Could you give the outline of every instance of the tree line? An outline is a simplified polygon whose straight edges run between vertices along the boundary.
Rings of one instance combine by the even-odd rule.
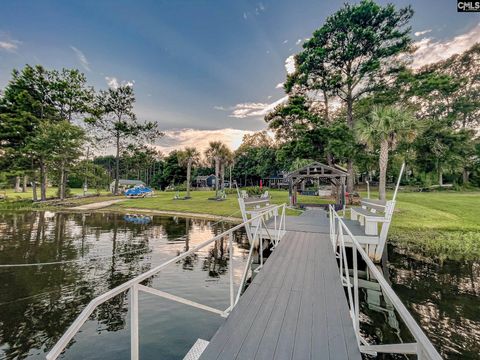
[[[480,118],[480,44],[475,44],[465,52],[415,70],[411,65],[415,49],[408,23],[414,13],[410,6],[398,9],[392,4],[382,6],[370,0],[364,0],[354,5],[346,4],[324,22],[303,45],[302,51],[295,56],[295,71],[288,75],[284,85],[289,100],[266,116],[266,121],[280,143],[281,158],[305,158],[325,161],[329,164],[346,165],[349,174],[347,190],[351,192],[356,178],[363,174],[370,178],[374,172],[380,183],[380,197],[384,199],[388,163],[406,161],[408,182],[425,185],[435,182],[442,186],[445,174],[451,182],[479,185],[479,160],[480,148],[477,134]],[[388,155],[395,150],[393,158]]]
[[[0,164],[1,176],[5,182],[10,176],[15,176],[17,191],[22,176],[30,179],[33,200],[38,200],[37,184],[40,185],[40,200],[46,200],[47,183],[52,182],[58,185],[58,195],[61,200],[66,197],[69,174],[78,176],[82,168],[78,163],[84,158],[87,150],[103,149],[111,147],[114,151],[115,181],[115,192],[118,192],[119,167],[121,151],[135,140],[152,140],[162,135],[156,122],[143,122],[137,121],[133,108],[135,101],[134,92],[132,86],[124,85],[97,92],[88,84],[84,74],[75,69],[49,70],[39,65],[35,66],[26,65],[22,70],[13,70],[11,79],[2,92],[0,98]],[[84,168],[87,175],[93,169],[95,178],[102,178],[101,170],[90,165],[86,159]]]
[[[223,143],[214,140],[204,152],[192,147],[163,154],[148,144],[162,136],[157,123],[138,121],[133,109],[135,101],[133,88],[126,85],[99,91],[88,85],[84,74],[75,69],[47,70],[40,66],[27,66],[21,70],[14,70],[11,79],[0,95],[0,183],[14,180],[16,188],[26,187],[28,176],[33,192],[33,200],[37,199],[37,182],[40,186],[40,199],[45,201],[47,182],[58,185],[59,197],[63,199],[69,187],[80,187],[86,184],[103,189],[114,180],[114,192],[118,194],[118,180],[122,178],[143,180],[147,185],[162,189],[175,185],[190,194],[190,188],[196,176],[214,174],[216,191],[233,181],[242,186],[258,185],[260,180],[293,170],[311,161],[318,161],[345,167],[349,173],[347,191],[353,191],[354,182],[360,180],[379,181],[380,197],[384,199],[387,182],[395,177],[402,161],[406,163],[405,183],[423,187],[446,182],[465,185],[480,186],[480,143],[477,136],[480,116],[480,43],[445,60],[418,68],[411,66],[415,50],[409,22],[413,15],[411,7],[398,8],[391,4],[380,5],[370,0],[364,0],[356,4],[346,4],[323,23],[303,45],[302,49],[295,57],[295,70],[287,76],[283,85],[289,99],[264,117],[272,139],[266,130],[245,136],[240,147],[233,152]],[[110,149],[113,155],[94,156],[99,148]]]

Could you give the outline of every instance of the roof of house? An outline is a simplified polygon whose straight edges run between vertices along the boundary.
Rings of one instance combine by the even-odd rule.
[[[202,180],[206,180],[211,177],[215,177],[215,175],[211,174],[213,175],[205,175],[197,176],[196,178],[197,182],[199,179],[200,181]]]
[[[143,181],[139,180],[119,179],[119,185],[145,185],[145,183]],[[113,185],[115,184],[115,181],[114,181],[110,184]]]
[[[305,177],[318,178],[327,177],[331,178],[336,177],[345,177],[349,174],[342,168],[338,166],[330,166],[317,162],[313,162],[313,163],[291,172],[287,174],[286,178],[296,178]]]

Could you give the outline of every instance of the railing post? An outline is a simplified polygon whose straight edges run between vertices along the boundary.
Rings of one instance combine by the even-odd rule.
[[[354,305],[355,325],[355,329],[358,335],[361,334],[360,333],[359,320],[359,298],[358,277],[358,267],[357,250],[354,244],[353,244],[352,248],[353,256],[354,286]],[[359,338],[358,336],[356,337]]]
[[[138,288],[136,283],[131,288],[131,360],[139,360],[139,337],[138,310],[139,312],[138,305]]]
[[[340,275],[343,278],[343,255],[342,242],[341,240],[339,245],[337,240],[337,244],[336,245],[340,247],[339,249]],[[341,226],[339,226],[339,230],[338,235],[342,241],[343,238],[343,230]],[[343,283],[343,279],[342,280]]]
[[[263,238],[262,233],[263,229],[263,225],[261,225],[261,228],[259,234],[259,239],[260,247],[259,245],[260,257],[260,267],[264,266],[263,265]],[[262,224],[264,223],[262,218]]]
[[[275,209],[275,218],[273,219],[274,223],[274,226],[273,224],[276,233],[277,229],[277,221],[278,213],[278,209],[279,208]],[[275,241],[275,239],[271,239],[274,241]]]
[[[423,353],[422,348],[420,344],[418,342],[417,345],[417,359],[420,360],[425,360],[428,358],[424,355],[424,351]]]
[[[229,268],[230,288],[230,311],[233,310],[234,304],[234,282],[233,255],[234,251],[233,246],[233,233],[232,231],[229,235]]]

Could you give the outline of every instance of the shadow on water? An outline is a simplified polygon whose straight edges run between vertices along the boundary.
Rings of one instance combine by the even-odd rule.
[[[446,359],[480,359],[480,263],[473,261],[435,261],[430,257],[410,253],[406,250],[390,245],[388,249],[388,264],[380,268],[388,282],[440,353]],[[415,341],[390,302],[382,293],[377,282],[370,278],[368,272],[360,273],[361,321],[362,334],[370,343],[383,344]],[[378,355],[376,359],[405,359],[409,357],[398,355]]]
[[[0,215],[0,359],[44,358],[46,354],[91,299],[151,268],[228,229],[230,224],[217,224],[209,221],[169,217],[151,217],[150,221],[128,221],[123,215],[102,213],[76,214],[45,212],[24,212]],[[185,297],[189,296],[227,308],[228,280],[224,280],[228,267],[226,244],[217,243],[179,262],[149,282]],[[98,309],[84,326],[67,353],[67,358],[87,358],[110,359],[129,358],[128,320],[128,292],[112,299]],[[158,332],[151,339],[146,335],[144,355],[155,354],[149,344],[169,343],[181,333],[187,340],[187,345],[170,347],[162,358],[179,358],[188,351],[188,341],[194,342],[202,334],[212,336],[220,324],[214,315],[194,314],[178,305],[169,303],[163,299],[152,299],[147,297],[144,302],[146,311],[158,310],[154,317],[164,324],[170,322],[165,328],[170,334]],[[240,233],[236,237],[236,262],[241,263],[245,257],[245,235]],[[146,328],[160,325],[141,314],[141,318]],[[117,345],[111,332],[119,333],[126,341]],[[172,321],[175,311],[181,313],[179,321]],[[197,320],[198,325],[192,325],[192,319]],[[184,276],[185,270],[191,274]]]

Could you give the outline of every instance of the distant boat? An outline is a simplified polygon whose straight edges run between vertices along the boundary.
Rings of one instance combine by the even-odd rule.
[[[124,193],[126,197],[131,198],[142,198],[147,196],[151,196],[155,193],[154,192],[151,188],[140,185],[141,186],[136,186],[125,191]]]

